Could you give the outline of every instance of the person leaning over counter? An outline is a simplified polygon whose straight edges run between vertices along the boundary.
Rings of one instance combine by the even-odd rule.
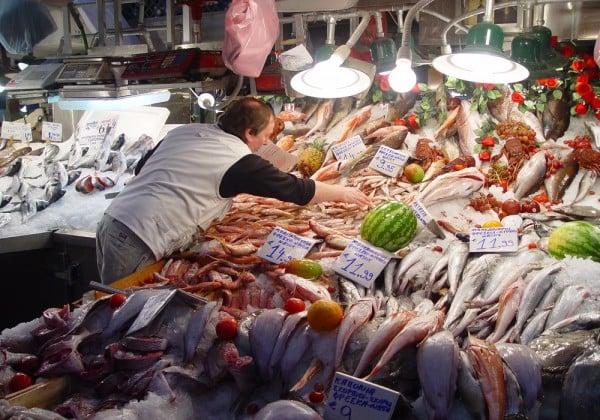
[[[173,253],[189,247],[197,233],[208,228],[213,221],[222,218],[230,208],[235,196],[242,193],[273,198],[302,205],[326,201],[339,201],[365,206],[370,205],[370,199],[357,188],[327,184],[299,177],[279,170],[266,160],[253,153],[269,141],[275,122],[274,113],[270,106],[251,96],[231,102],[216,124],[188,124],[172,129],[154,150],[139,172],[113,200],[98,225],[96,237],[97,264],[102,283],[107,284],[124,277]]]

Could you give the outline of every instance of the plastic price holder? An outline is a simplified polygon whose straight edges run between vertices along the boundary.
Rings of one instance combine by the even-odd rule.
[[[472,228],[470,232],[470,252],[513,252],[517,251],[518,245],[518,239],[517,230],[513,228],[503,227],[499,227],[497,228]]]
[[[314,239],[304,237],[288,231],[277,226],[269,235],[264,243],[258,250],[257,255],[262,258],[273,263],[280,263],[289,261],[293,259],[299,259],[305,257],[309,250],[319,241]]]
[[[366,149],[366,147],[361,137],[356,135],[340,143],[334,144],[332,146],[332,151],[334,155],[338,161],[342,161],[351,160],[361,155]]]
[[[371,161],[369,167],[385,175],[392,177],[397,177],[400,171],[404,167],[410,156],[407,154],[398,150],[382,145],[378,149],[375,155]]]
[[[393,254],[380,248],[371,245],[357,239],[353,239],[344,250],[340,256],[334,261],[334,271],[343,276],[365,287],[369,288],[393,256]]]

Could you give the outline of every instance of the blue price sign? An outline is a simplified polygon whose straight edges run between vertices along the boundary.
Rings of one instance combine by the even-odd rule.
[[[365,287],[370,287],[380,273],[387,264],[393,255],[382,249],[374,247],[359,240],[353,239],[334,263],[334,271],[343,276]]]
[[[286,262],[295,259],[303,258],[314,245],[318,241],[314,239],[304,237],[288,231],[277,226],[269,235],[264,243],[257,252],[258,256],[273,263],[277,263]]]
[[[363,153],[366,149],[366,147],[360,136],[357,135],[346,140],[340,143],[332,145],[332,151],[337,160],[340,161],[350,160],[355,158]]]
[[[503,227],[496,228],[473,228],[470,232],[470,252],[515,252],[518,247],[518,239],[517,230],[513,228]]]
[[[325,409],[325,419],[330,420],[347,419],[345,420],[380,419],[384,420],[391,418],[396,405],[399,393],[384,387],[338,372],[336,372],[328,397],[327,403]]]
[[[410,207],[415,215],[415,216],[421,225],[426,226],[432,219],[431,215],[424,206],[419,200],[415,200],[409,204]]]
[[[407,154],[387,146],[381,145],[378,149],[369,166],[373,169],[392,177],[396,177],[408,160],[410,156]]]

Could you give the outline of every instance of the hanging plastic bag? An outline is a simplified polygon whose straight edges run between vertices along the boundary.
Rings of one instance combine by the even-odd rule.
[[[46,5],[40,3],[21,0],[2,0],[0,3],[0,42],[5,49],[10,53],[15,54],[24,54],[31,53],[35,45],[55,31],[57,27]]]
[[[259,77],[267,57],[270,53],[279,34],[280,26],[274,0],[233,0],[225,15],[225,30],[222,57],[227,68],[240,75],[251,77]]]
[[[594,59],[597,65],[600,67],[600,32],[599,32],[596,39],[594,47]]]

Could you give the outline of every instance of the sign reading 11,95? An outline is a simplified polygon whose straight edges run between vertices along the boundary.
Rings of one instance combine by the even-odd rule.
[[[300,236],[277,226],[269,235],[264,243],[257,252],[258,256],[273,263],[287,262],[293,259],[299,259],[304,257],[317,241],[316,240]]]
[[[382,249],[376,248],[354,238],[344,250],[342,254],[334,261],[334,271],[343,276],[365,287],[370,287],[392,257],[393,255]]]
[[[517,230],[513,228],[503,227],[499,227],[497,228],[473,228],[470,232],[470,252],[513,252],[517,250],[518,244],[518,239]]]
[[[384,145],[381,145],[377,151],[369,166],[373,169],[384,174],[392,177],[396,177],[400,171],[400,170],[407,162],[410,156],[407,154]]]

